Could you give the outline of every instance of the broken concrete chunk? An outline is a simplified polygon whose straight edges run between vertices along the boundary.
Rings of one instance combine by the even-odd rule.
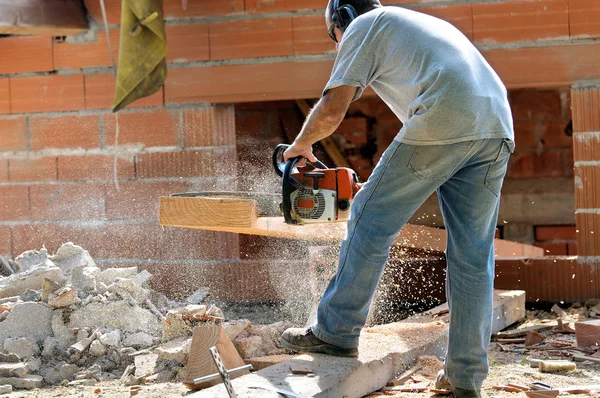
[[[15,363],[20,362],[20,358],[16,355],[14,354],[10,354],[0,353],[0,362],[3,363]]]
[[[110,285],[115,282],[119,278],[123,278],[128,279],[133,277],[139,273],[137,267],[129,267],[127,268],[109,268],[102,271],[96,277],[97,284],[102,283],[105,287]]]
[[[60,376],[61,380],[68,380],[70,381],[74,379],[75,374],[79,371],[79,367],[77,365],[71,364],[63,364],[58,368],[58,372]]]
[[[163,369],[158,369],[158,363],[159,359],[158,355],[154,354],[147,354],[145,355],[139,355],[135,357],[135,376],[137,378],[150,376]]]
[[[52,359],[55,355],[56,350],[59,343],[57,339],[53,337],[47,337],[44,341],[43,343],[42,356],[47,359]]]
[[[95,267],[96,265],[89,252],[81,247],[76,245],[71,242],[67,242],[60,247],[55,254],[48,258],[59,267],[65,274],[69,274],[73,268],[78,266],[87,267]]]
[[[178,362],[182,364],[186,364],[187,360],[191,347],[192,338],[179,338],[168,342],[156,348],[154,351],[158,356],[161,360],[169,361],[173,360]]]
[[[71,285],[77,288],[81,292],[85,292],[87,293],[96,290],[96,280],[95,276],[100,273],[100,269],[98,267],[94,267],[78,265],[79,266],[74,266],[71,270]]]
[[[193,316],[196,315],[200,316],[208,314],[207,313],[207,306],[205,305],[188,305],[178,310],[173,311],[169,311],[168,314],[183,315],[189,315]]]
[[[94,379],[83,379],[81,380],[76,380],[72,381],[67,384],[69,386],[93,386],[97,384],[98,382]]]
[[[199,304],[203,302],[210,294],[210,289],[207,287],[201,287],[186,299],[187,302],[191,304]]]
[[[17,355],[21,359],[23,359],[32,357],[40,352],[39,347],[34,339],[25,337],[19,338],[11,338],[5,339],[3,346],[5,351],[9,353]]]
[[[65,349],[77,341],[76,336],[71,333],[71,329],[69,326],[65,325],[65,321],[68,320],[67,315],[65,315],[64,310],[55,310],[52,316],[51,324],[52,326],[52,334],[58,341],[61,349]]]
[[[88,327],[93,329],[100,328],[119,329],[123,332],[136,333],[134,332],[143,331],[154,336],[161,336],[162,327],[158,319],[149,311],[138,306],[132,306],[123,301],[116,301],[105,304],[93,302],[86,306],[71,312],[69,325],[72,327]]]
[[[41,290],[45,278],[57,282],[61,282],[64,277],[59,267],[38,267],[24,272],[18,273],[5,278],[0,278],[0,298],[5,297],[20,295],[27,290]]]
[[[10,337],[14,338],[21,337],[30,337],[41,342],[47,337],[52,335],[52,309],[45,304],[27,302],[25,303],[17,303],[4,321],[0,322],[0,341],[3,341]]]
[[[4,311],[0,313],[0,321],[4,321],[8,316],[11,313],[7,310],[4,310]]]
[[[43,248],[39,251],[31,250],[23,253],[16,258],[15,261],[19,268],[21,272],[25,272],[31,269],[39,267],[53,267],[54,265],[52,261],[48,259],[47,249]]]
[[[266,355],[262,348],[263,344],[263,339],[259,336],[247,336],[249,337],[239,338],[233,342],[235,347],[243,359],[247,359],[255,357],[260,357]]]
[[[230,340],[234,340],[245,330],[251,325],[250,321],[246,319],[242,319],[240,320],[234,320],[223,323],[222,326],[230,339]]]
[[[36,373],[41,369],[43,364],[41,359],[38,357],[30,357],[25,363],[25,364],[30,372]]]
[[[26,376],[29,370],[25,364],[21,363],[0,363],[0,377],[10,377],[14,376],[18,377],[22,377]]]
[[[85,338],[70,346],[69,350],[69,354],[72,355],[76,355],[80,354],[88,348],[91,344],[93,340],[94,339],[87,337],[89,338]]]
[[[65,287],[56,292],[57,296],[51,300],[50,300],[49,304],[54,308],[64,308],[69,307],[74,304],[75,304],[78,298],[77,295],[77,289],[73,287]]]
[[[152,275],[149,271],[145,270],[143,270],[143,271],[137,274],[130,279],[134,282],[134,283],[140,287],[144,288],[148,288],[148,284],[152,277]]]
[[[150,295],[150,291],[139,286],[134,281],[130,279],[119,278],[114,282],[108,286],[108,291],[116,294],[120,297],[124,299],[129,297],[133,298],[138,305],[144,303]]]
[[[60,284],[50,279],[46,278],[45,278],[42,284],[42,286],[41,299],[46,302],[48,301],[48,298],[50,294],[54,292],[60,288]]]
[[[22,301],[26,301],[35,302],[40,301],[41,297],[41,293],[36,290],[28,289],[20,295],[20,297]]]
[[[220,318],[224,318],[224,314],[222,310],[215,305],[213,304],[211,304],[209,308],[206,311],[206,315],[215,317]]]
[[[104,355],[106,353],[106,349],[104,345],[98,340],[94,340],[91,344],[89,348],[89,354],[93,356],[99,357]]]
[[[13,390],[12,386],[10,385],[0,385],[0,394],[10,394]]]
[[[28,375],[22,378],[10,377],[0,377],[0,385],[10,385],[14,388],[21,389],[33,389],[42,387],[43,381],[42,376],[36,375]]]
[[[130,347],[140,348],[144,348],[151,347],[155,342],[155,338],[147,333],[142,332],[138,332],[128,336],[123,340],[123,344]]]
[[[110,332],[103,334],[99,339],[99,341],[103,344],[107,346],[115,347],[119,345],[121,341],[121,334],[120,330],[117,329]]]

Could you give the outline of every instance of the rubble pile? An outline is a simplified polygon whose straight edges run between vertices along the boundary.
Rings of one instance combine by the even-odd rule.
[[[268,325],[253,325],[247,320],[225,321],[223,312],[216,306],[201,303],[207,296],[206,289],[201,288],[184,302],[171,301],[161,293],[151,290],[148,284],[152,276],[147,270],[139,271],[137,267],[100,269],[86,250],[72,243],[66,243],[53,255],[49,255],[46,249],[24,252],[13,261],[4,259],[0,281],[0,377],[0,388],[30,389],[50,385],[93,385],[99,381],[119,379],[126,385],[183,380],[191,345],[193,328],[204,323],[220,323],[244,359],[265,355],[273,355],[283,353],[277,339],[282,331],[291,325],[284,322]]]

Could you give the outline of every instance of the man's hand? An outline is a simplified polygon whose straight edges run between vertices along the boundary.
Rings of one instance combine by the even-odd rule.
[[[295,142],[283,153],[284,161],[286,162],[290,159],[300,156],[303,158],[296,163],[296,167],[306,167],[306,159],[312,162],[316,162],[317,160],[313,153],[311,145],[306,145]]]

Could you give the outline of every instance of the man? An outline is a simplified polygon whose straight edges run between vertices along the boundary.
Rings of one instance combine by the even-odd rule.
[[[335,131],[352,101],[358,99],[365,88],[370,85],[403,123],[403,127],[382,156],[372,174],[354,199],[347,235],[342,244],[337,273],[330,282],[319,305],[316,324],[304,329],[287,329],[282,336],[281,343],[288,350],[357,357],[359,333],[365,323],[369,307],[395,236],[424,201],[436,190],[447,232],[447,296],[450,309],[450,332],[444,367],[438,378],[438,387],[448,381],[455,396],[477,396],[488,371],[487,350],[491,333],[494,266],[494,240],[501,189],[510,154],[514,149],[512,120],[505,87],[496,74],[469,40],[453,26],[439,19],[399,7],[383,7],[378,0],[330,0],[326,14],[327,29],[339,50],[330,79],[321,98],[308,117],[300,134],[284,154],[286,160],[297,156],[316,161],[310,146]]]

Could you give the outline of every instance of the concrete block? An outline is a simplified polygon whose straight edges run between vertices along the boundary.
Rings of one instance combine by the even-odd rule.
[[[67,242],[62,245],[61,246],[54,255],[53,255],[48,258],[66,274],[69,274],[73,268],[77,266],[88,267],[95,267],[96,265],[93,259],[89,254],[89,252],[81,247],[76,245],[71,242]]]
[[[34,339],[25,337],[19,338],[9,338],[5,340],[3,346],[5,351],[9,352],[8,353],[17,355],[20,359],[24,359],[32,357],[40,352],[39,347]]]
[[[41,290],[44,279],[49,279],[56,282],[61,282],[64,277],[59,267],[37,267],[21,273],[11,275],[7,277],[0,279],[0,298],[8,297],[18,295],[19,296],[27,290]]]
[[[14,376],[18,377],[22,377],[26,376],[29,370],[25,364],[21,363],[0,363],[0,377],[10,377]]]
[[[10,385],[0,385],[0,394],[10,394],[13,390],[12,386]]]
[[[0,323],[0,341],[4,341],[9,338],[29,337],[41,342],[47,337],[52,336],[52,309],[44,304],[28,302],[17,303],[6,319]]]
[[[87,327],[91,329],[102,328],[119,329],[123,332],[135,333],[139,331],[145,332],[154,336],[160,336],[162,331],[162,325],[156,316],[149,311],[138,306],[132,306],[124,301],[116,301],[105,303],[97,303],[93,302],[84,307],[73,311],[70,317],[69,327]]]
[[[47,268],[55,265],[50,261],[48,261],[48,254],[46,249],[43,248],[38,251],[32,250],[24,252],[17,257],[15,261],[19,268],[21,272],[24,272],[34,268],[41,267]]]
[[[133,347],[138,349],[150,347],[154,344],[157,339],[150,335],[146,333],[142,332],[138,332],[130,335],[126,337],[123,341],[124,346]]]
[[[95,276],[100,273],[100,269],[97,267],[92,267],[80,265],[76,265],[71,270],[71,285],[75,287],[82,292],[90,292],[96,290],[96,280]]]
[[[43,381],[42,376],[36,375],[29,375],[23,378],[9,377],[0,377],[0,385],[10,385],[14,388],[21,389],[33,389],[42,387]]]
[[[107,286],[115,282],[119,278],[131,278],[138,274],[138,267],[129,267],[127,268],[109,268],[102,271],[96,276],[97,283],[103,283]]]

